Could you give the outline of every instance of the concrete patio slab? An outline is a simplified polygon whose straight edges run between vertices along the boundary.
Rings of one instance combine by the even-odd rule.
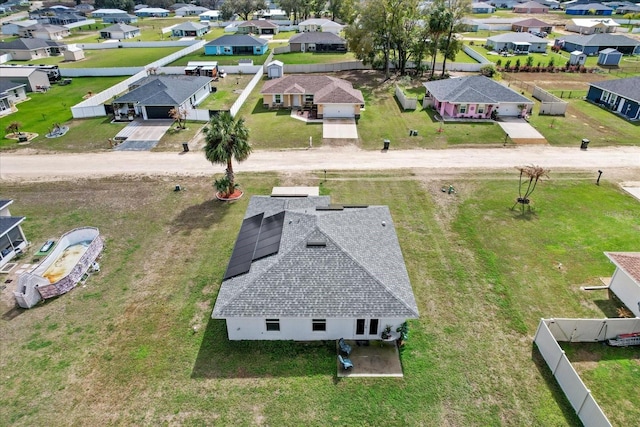
[[[323,138],[328,139],[358,139],[357,127],[354,119],[323,119]]]
[[[150,120],[146,121],[140,120],[135,120],[130,123],[116,135],[115,140],[125,140],[114,148],[117,151],[148,151],[155,147],[162,137],[175,121],[168,119],[166,120]]]
[[[622,185],[622,189],[630,194],[638,200],[640,201],[640,183],[629,184],[623,183]]]
[[[345,341],[351,346],[352,350],[348,358],[350,359],[354,367],[344,371],[336,355],[337,371],[338,378],[353,377],[403,377],[402,365],[401,365],[399,352],[395,341],[390,342],[376,341],[369,341],[369,345],[357,345],[355,341]],[[337,351],[340,351],[339,346],[337,346]]]
[[[540,133],[524,119],[512,118],[502,118],[497,122],[513,142],[519,144],[546,144],[548,143],[544,136]]]

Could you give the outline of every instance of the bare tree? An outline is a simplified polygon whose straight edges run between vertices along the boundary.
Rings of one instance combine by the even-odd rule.
[[[188,114],[188,112],[186,108],[182,107],[177,107],[179,108],[172,108],[169,112],[169,117],[173,119],[177,122],[177,126],[181,129],[185,129],[186,127],[186,121]]]
[[[534,191],[537,185],[538,181],[545,177],[548,178],[548,174],[550,171],[536,165],[528,165],[530,166],[515,167],[520,171],[519,184],[519,196],[511,209],[513,210],[516,205],[520,204],[524,215],[525,205],[529,207],[530,211],[530,201],[529,197]]]

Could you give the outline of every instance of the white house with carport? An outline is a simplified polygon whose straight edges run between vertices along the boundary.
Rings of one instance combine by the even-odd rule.
[[[209,26],[205,25],[195,22],[184,22],[177,25],[171,29],[173,36],[178,37],[200,37],[209,32]]]
[[[489,37],[486,42],[486,46],[498,52],[511,52],[517,54],[540,53],[546,52],[547,42],[544,38],[539,37],[527,32],[510,32]]]
[[[636,317],[640,317],[640,252],[605,252],[605,254],[616,267],[615,271],[609,283],[609,290],[613,292]]]
[[[387,206],[345,205],[331,205],[329,196],[305,196],[293,197],[255,196],[251,198],[213,309],[212,319],[225,319],[229,340],[286,340],[307,341],[345,339],[380,340],[383,329],[389,325],[393,331],[409,319],[418,318],[419,313],[390,211]]]
[[[27,247],[28,242],[22,230],[21,225],[26,218],[22,216],[18,217],[10,215],[9,207],[14,201],[5,199],[0,201],[0,268],[10,262],[13,258],[22,253],[22,250]]]
[[[118,23],[105,28],[100,31],[100,38],[107,39],[113,39],[120,40],[134,38],[141,34],[140,29],[136,27],[121,23]]]
[[[211,93],[211,77],[201,76],[173,75],[150,75],[130,85],[129,92],[115,99],[112,104],[115,120],[130,120],[134,117],[141,117],[145,120],[158,119],[170,119],[169,110],[182,108],[188,110],[193,109]]]
[[[564,26],[567,31],[575,32],[583,35],[605,33],[615,33],[620,24],[610,18],[578,19],[572,19],[572,21]]]

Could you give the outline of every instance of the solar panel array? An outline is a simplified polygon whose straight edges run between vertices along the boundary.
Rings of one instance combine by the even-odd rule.
[[[224,280],[249,272],[252,261],[277,253],[279,249],[284,221],[285,211],[279,213],[265,218],[263,213],[251,217],[244,220],[241,227],[226,271],[224,276]]]

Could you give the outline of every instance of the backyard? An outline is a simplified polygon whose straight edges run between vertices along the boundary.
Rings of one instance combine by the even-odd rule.
[[[635,251],[640,244],[636,201],[607,179],[595,187],[592,174],[554,172],[534,193],[532,213],[508,210],[517,194],[517,172],[463,174],[451,171],[340,172],[293,174],[245,174],[239,167],[237,179],[247,195],[232,205],[213,201],[212,177],[116,178],[75,182],[3,183],[3,197],[14,199],[12,214],[27,216],[23,229],[32,243],[23,262],[29,262],[39,245],[77,226],[96,225],[107,242],[100,271],[68,294],[26,311],[13,309],[9,288],[2,290],[0,414],[0,425],[124,424],[315,425],[363,423],[367,425],[537,425],[576,426],[580,424],[531,341],[540,317],[602,317],[616,311],[604,293],[580,291],[580,285],[594,285],[614,271],[602,250]],[[335,342],[228,342],[223,321],[208,319],[250,195],[269,194],[273,185],[317,185],[337,203],[389,204],[422,317],[410,323],[410,337],[402,351],[403,379],[336,379]],[[597,369],[616,369],[616,377],[587,375],[585,380],[614,425],[633,425],[640,416],[640,396],[635,392],[640,362],[638,353],[596,347],[585,350],[579,358],[592,357]],[[456,194],[442,193],[440,187],[454,185]],[[172,191],[178,183],[187,191]]]
[[[143,48],[135,48],[117,49],[119,48],[85,50],[85,59],[78,61],[65,61],[63,56],[54,56],[28,61],[10,61],[9,64],[16,64],[20,65],[33,64],[58,65],[62,68],[99,68],[130,67],[134,66],[141,67],[151,63],[169,55],[184,48],[182,47],[166,47],[150,48],[147,47]]]

